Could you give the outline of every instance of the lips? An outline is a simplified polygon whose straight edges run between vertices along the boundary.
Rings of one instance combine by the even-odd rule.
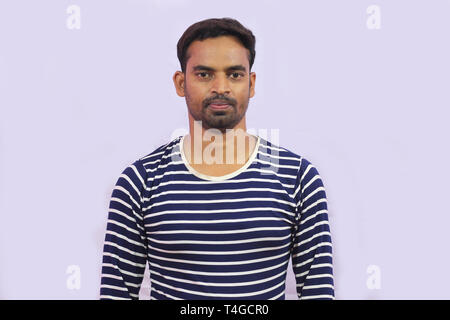
[[[216,110],[223,110],[228,108],[232,106],[227,102],[223,101],[213,101],[207,106],[209,107]]]
[[[228,104],[210,104],[209,107],[213,109],[220,110],[226,109],[231,106]]]

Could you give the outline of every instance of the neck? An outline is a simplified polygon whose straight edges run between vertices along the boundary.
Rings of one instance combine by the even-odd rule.
[[[189,163],[196,165],[209,165],[238,166],[246,163],[254,149],[257,139],[255,136],[251,135],[246,132],[245,117],[232,129],[223,130],[213,129],[206,129],[198,122],[191,120],[189,134],[184,137],[184,152]]]

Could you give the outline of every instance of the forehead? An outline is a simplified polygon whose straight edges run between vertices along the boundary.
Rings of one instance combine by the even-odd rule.
[[[187,62],[187,69],[189,70],[194,66],[199,64],[209,66],[215,68],[220,68],[240,64],[246,66],[247,70],[249,65],[248,56],[248,51],[234,36],[222,36],[215,38],[209,38],[201,41],[197,40],[191,43],[188,49],[189,58]]]

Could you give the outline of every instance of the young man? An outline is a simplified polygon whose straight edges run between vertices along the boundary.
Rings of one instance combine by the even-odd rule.
[[[250,98],[254,96],[256,75],[251,70],[255,56],[255,38],[251,32],[233,18],[203,20],[189,27],[179,40],[177,49],[182,71],[178,71],[172,76],[177,94],[186,99],[189,117],[189,135],[180,136],[130,164],[120,176],[112,193],[104,247],[100,299],[137,299],[146,264],[150,265],[151,299],[284,299],[287,267],[291,258],[296,277],[298,298],[303,299],[334,299],[334,289],[331,236],[329,227],[326,195],[319,172],[307,159],[258,136],[247,133],[245,116]]]

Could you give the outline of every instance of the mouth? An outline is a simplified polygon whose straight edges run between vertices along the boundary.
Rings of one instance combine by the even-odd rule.
[[[213,102],[208,105],[208,108],[210,108],[214,110],[224,110],[231,107],[232,106],[228,103],[224,102],[219,102]]]
[[[215,110],[223,110],[228,108],[232,106],[228,104],[209,104],[208,107]]]

